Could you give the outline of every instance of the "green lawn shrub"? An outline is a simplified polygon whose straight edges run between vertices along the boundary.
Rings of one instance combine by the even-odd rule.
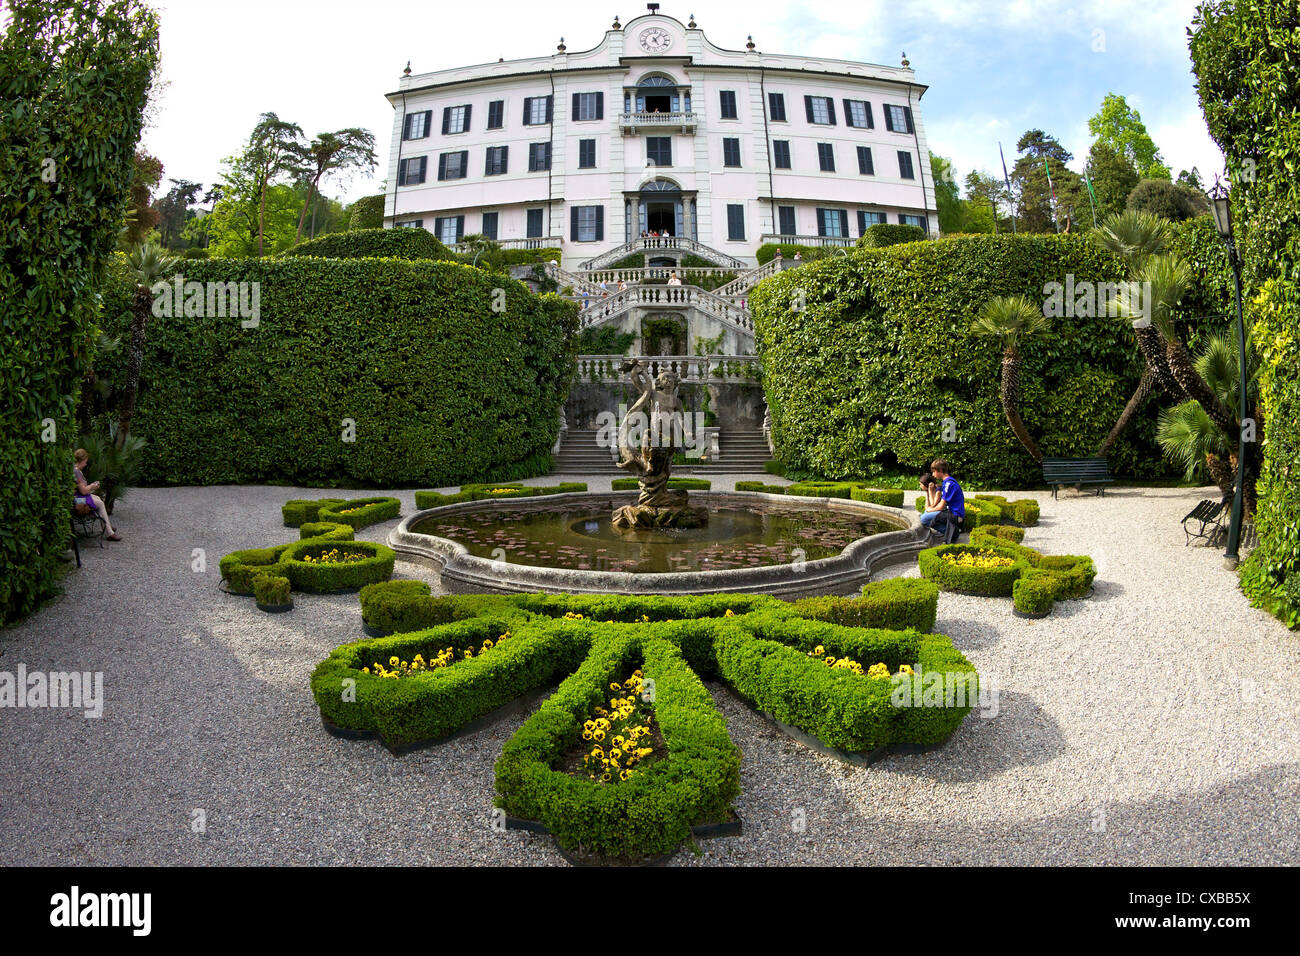
[[[1036,576],[1034,577],[1021,577],[1014,582],[1012,594],[1015,609],[1023,614],[1034,616],[1044,616],[1052,611],[1056,598],[1055,583],[1047,577]]]
[[[306,591],[324,592],[356,588],[391,577],[397,553],[385,545],[355,540],[353,526],[339,522],[323,521],[307,521],[299,526],[300,540],[276,546],[236,550],[222,557],[219,564],[221,577],[230,593],[255,595],[258,576],[286,577],[293,588]],[[317,558],[333,549],[357,556],[357,560],[334,563],[318,563]]]
[[[792,604],[799,616],[845,626],[930,632],[935,624],[939,587],[924,578],[894,578],[864,584],[859,597],[814,596],[797,600]]]
[[[690,477],[669,477],[668,484],[669,489],[690,490],[708,490],[712,487],[709,479]],[[611,489],[617,491],[636,490],[639,486],[638,479],[631,477],[614,478],[611,482]]]
[[[255,576],[253,580],[253,591],[257,604],[263,606],[277,606],[291,603],[291,582],[287,577],[262,573]]]
[[[455,260],[455,254],[430,232],[424,229],[372,228],[330,234],[301,243],[279,254],[280,258],[308,257],[330,259],[395,258],[414,260]]]
[[[587,491],[587,484],[582,482],[564,482],[551,486],[526,486],[519,482],[501,483],[474,483],[463,485],[458,493],[444,494],[432,491],[416,491],[415,496],[416,508],[422,510],[467,501],[493,499],[530,497],[557,494],[583,492]]]

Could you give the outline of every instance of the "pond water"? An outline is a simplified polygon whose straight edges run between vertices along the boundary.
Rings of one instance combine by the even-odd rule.
[[[608,510],[559,505],[543,511],[500,509],[427,518],[412,525],[411,531],[450,539],[463,545],[475,556],[534,566],[599,571],[650,573],[716,570],[784,564],[835,556],[856,539],[897,529],[896,525],[873,518],[839,512],[796,509],[755,512],[737,508],[710,509],[708,526],[692,529],[622,532],[613,528]]]

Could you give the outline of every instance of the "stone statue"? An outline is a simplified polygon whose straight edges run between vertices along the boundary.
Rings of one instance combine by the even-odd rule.
[[[614,512],[613,525],[620,530],[677,527],[697,527],[708,522],[706,510],[688,507],[688,492],[668,489],[672,460],[682,436],[682,406],[677,393],[679,379],[671,369],[666,368],[652,379],[645,360],[623,362],[620,368],[641,394],[628,411],[619,429],[619,467],[636,475],[640,491],[637,504],[621,507]],[[628,433],[637,425],[643,426],[641,441],[634,445]]]

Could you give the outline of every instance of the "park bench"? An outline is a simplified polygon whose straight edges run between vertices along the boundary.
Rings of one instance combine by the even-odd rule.
[[[1052,489],[1053,497],[1056,498],[1059,488],[1063,486],[1072,486],[1080,490],[1083,485],[1098,485],[1098,495],[1104,494],[1104,485],[1115,480],[1110,476],[1107,458],[1044,458],[1042,462],[1044,480]]]
[[[1186,538],[1185,547],[1194,539],[1206,539],[1211,542],[1222,532],[1222,517],[1225,507],[1225,502],[1206,499],[1199,502],[1181,521]],[[1199,527],[1194,531],[1191,526],[1192,521],[1198,523]]]

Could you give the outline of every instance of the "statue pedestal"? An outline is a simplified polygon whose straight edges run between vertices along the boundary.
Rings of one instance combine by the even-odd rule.
[[[617,530],[645,530],[675,528],[696,528],[708,525],[708,514],[706,509],[689,506],[687,491],[663,491],[649,502],[623,506],[613,513],[612,524]]]

